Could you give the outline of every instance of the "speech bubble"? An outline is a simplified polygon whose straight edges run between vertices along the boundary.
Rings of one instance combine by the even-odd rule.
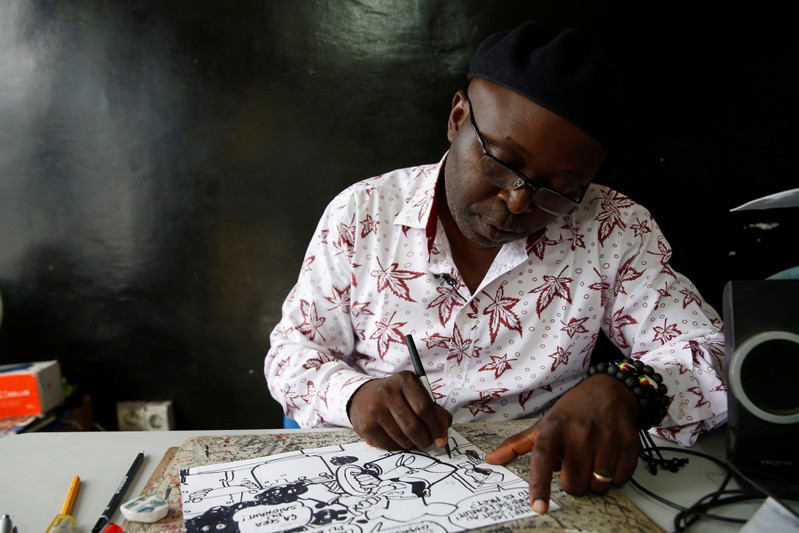
[[[469,530],[478,527],[535,515],[530,506],[529,499],[529,493],[527,489],[521,489],[512,491],[489,494],[476,494],[465,499],[458,504],[458,509],[449,516],[451,523]]]
[[[275,505],[262,505],[244,508],[236,512],[232,517],[234,521],[238,522],[239,532],[244,533],[282,531],[307,525],[313,516],[311,510],[298,501]]]

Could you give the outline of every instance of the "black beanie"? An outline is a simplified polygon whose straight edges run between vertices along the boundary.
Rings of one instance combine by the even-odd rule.
[[[616,129],[622,120],[620,116],[620,79],[609,57],[594,43],[574,29],[557,29],[538,21],[529,21],[512,30],[493,34],[482,43],[472,58],[467,76],[469,80],[475,77],[483,78],[504,86],[523,95],[564,118],[610,148],[616,136]]]

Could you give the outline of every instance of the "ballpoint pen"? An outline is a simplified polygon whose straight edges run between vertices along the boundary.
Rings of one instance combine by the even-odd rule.
[[[92,533],[99,533],[110,521],[115,511],[119,506],[124,495],[142,462],[144,457],[144,453],[140,451],[137,455],[133,463],[117,488],[108,504],[92,530]]]
[[[411,334],[405,335],[406,344],[408,348],[415,373],[425,387],[434,403],[435,403],[435,397],[425,371],[422,364],[412,336]],[[451,458],[451,452],[449,444],[448,442],[445,448],[449,458]]]
[[[17,529],[14,525],[9,515],[5,514],[0,519],[0,533],[16,533]]]

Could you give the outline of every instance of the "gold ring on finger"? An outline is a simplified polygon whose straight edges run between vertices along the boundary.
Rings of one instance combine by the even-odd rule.
[[[594,479],[600,482],[605,483],[610,483],[613,481],[612,477],[607,477],[600,474],[596,472],[592,472]]]

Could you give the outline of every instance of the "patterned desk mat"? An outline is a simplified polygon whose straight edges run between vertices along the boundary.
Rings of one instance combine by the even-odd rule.
[[[283,452],[356,442],[360,439],[354,431],[347,429],[336,429],[328,431],[301,431],[291,430],[278,434],[195,437],[187,440],[178,448],[168,449],[141,494],[153,494],[164,498],[169,504],[168,516],[155,523],[146,524],[123,521],[122,528],[127,533],[185,532],[182,515],[179,471],[188,467],[262,457]],[[638,532],[647,533],[664,531],[628,499],[621,491],[614,489],[602,496],[589,494],[581,497],[573,497],[562,491],[555,476],[552,482],[552,498],[561,508],[543,516],[518,520],[480,529],[475,531],[517,532],[530,531],[546,533],[551,532]],[[505,439],[529,426],[530,420],[507,422],[484,422],[452,425],[455,429],[484,452],[492,449]],[[505,466],[525,480],[529,475],[528,456],[523,456]]]

